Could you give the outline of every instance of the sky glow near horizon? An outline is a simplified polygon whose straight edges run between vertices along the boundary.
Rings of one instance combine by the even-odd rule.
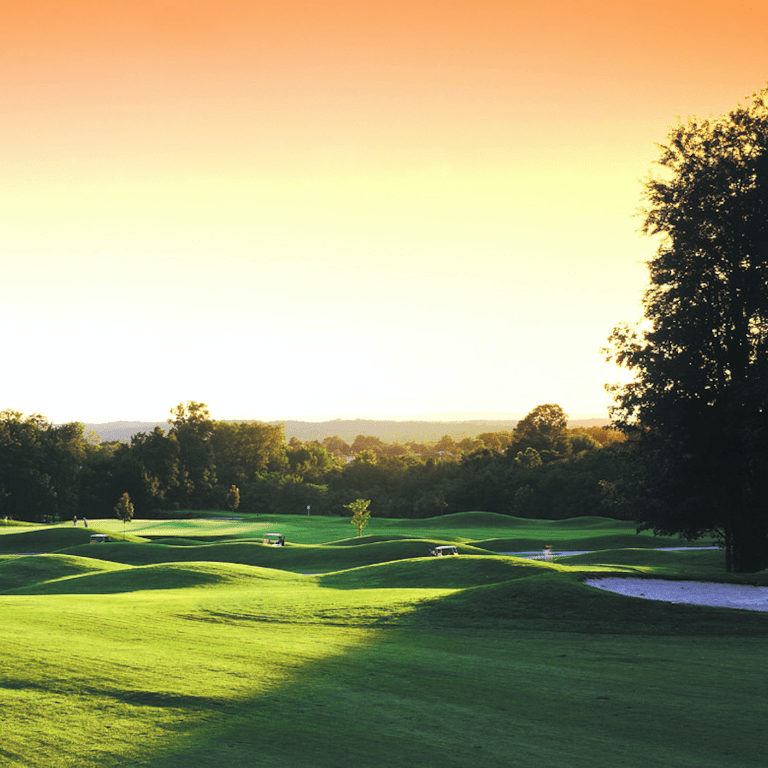
[[[282,419],[524,414],[540,403],[557,402],[571,415],[604,415],[610,401],[602,386],[622,377],[599,353],[616,323],[637,320],[654,242],[638,235],[642,185],[676,116],[720,114],[733,108],[767,82],[764,36],[768,13],[761,5],[650,0],[631,9],[614,2],[459,0],[455,2],[259,2],[70,0],[63,4],[1,2],[0,87],[5,113],[0,129],[0,254],[5,371],[0,386],[0,406],[61,421],[163,420],[180,401],[205,401],[215,418]]]

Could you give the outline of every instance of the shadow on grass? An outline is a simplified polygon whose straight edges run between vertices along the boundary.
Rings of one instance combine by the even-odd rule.
[[[423,605],[411,620],[417,626],[454,627],[598,634],[682,637],[697,637],[710,635],[768,637],[768,616],[747,611],[654,601],[630,597],[588,587],[581,583],[587,574],[544,573],[522,579],[462,590]]]
[[[165,691],[154,691],[116,688],[111,686],[106,690],[103,686],[84,683],[80,681],[74,689],[68,691],[65,687],[59,687],[57,691],[60,696],[71,693],[105,701],[110,701],[136,706],[158,707],[178,709],[190,713],[196,711],[206,711],[226,703],[227,699],[176,693]],[[2,688],[6,690],[40,692],[48,692],[49,686],[22,678],[3,677]]]
[[[621,753],[623,768],[662,764],[718,768],[762,766],[752,725],[768,715],[762,692],[768,684],[768,671],[756,663],[768,632],[768,617],[745,612],[641,601],[583,586],[578,575],[540,564],[511,565],[482,558],[445,558],[392,564],[392,568],[411,566],[414,573],[445,566],[442,576],[466,580],[470,574],[516,572],[520,577],[425,599],[406,608],[383,627],[379,620],[384,611],[399,610],[382,594],[380,606],[331,600],[335,614],[324,623],[314,615],[294,630],[307,640],[301,657],[290,660],[288,675],[266,684],[255,676],[268,674],[271,662],[268,649],[252,660],[254,679],[244,696],[209,696],[184,681],[184,635],[198,634],[191,623],[202,619],[211,630],[195,642],[222,635],[212,624],[236,624],[248,630],[233,636],[245,644],[277,616],[248,616],[248,600],[234,599],[244,613],[215,612],[218,598],[187,616],[173,614],[188,632],[171,638],[167,654],[178,659],[179,675],[144,675],[146,690],[131,689],[129,681],[73,679],[53,689],[9,677],[2,682],[5,689],[65,697],[71,692],[89,702],[113,701],[125,706],[124,715],[140,724],[165,716],[151,752],[121,760],[107,740],[113,756],[98,765],[161,768],[240,766],[303,766],[321,768],[355,765],[388,768],[479,765],[485,768],[529,764],[608,768]],[[238,666],[223,664],[217,675],[248,677],[248,660]],[[355,574],[321,576],[328,582],[323,597]],[[66,757],[71,765],[93,765],[75,753]],[[274,665],[283,663],[281,646],[274,646]],[[301,623],[288,613],[284,623]],[[277,642],[294,631],[273,635]]]
[[[235,585],[242,587],[253,581],[276,580],[287,581],[299,578],[295,574],[280,572],[268,569],[229,563],[203,562],[165,563],[147,566],[120,566],[115,569],[70,576],[43,581],[35,573],[30,577],[36,581],[27,585],[5,590],[1,594],[14,595],[105,595],[143,591],[185,589],[200,587]]]
[[[438,540],[408,538],[408,539],[369,542],[360,546],[294,545],[289,544],[285,547],[275,547],[253,542],[243,543],[235,541],[194,546],[174,547],[155,544],[133,544],[127,547],[121,544],[85,545],[68,548],[60,553],[86,557],[91,557],[131,565],[157,565],[169,562],[195,562],[204,561],[248,565],[297,573],[323,573],[375,564],[428,556],[430,549],[445,542]],[[458,547],[461,554],[487,556],[490,552],[461,543]]]
[[[369,632],[343,654],[304,665],[293,681],[245,702],[229,702],[218,721],[193,728],[185,745],[146,762],[151,768],[220,765],[223,760],[239,765],[323,767],[345,765],[400,767],[528,764],[613,767],[617,750],[628,768],[653,764],[757,767],[763,759],[750,722],[727,707],[738,702],[768,715],[758,684],[746,692],[740,687],[751,671],[750,637],[762,642],[768,633],[767,617],[720,609],[650,603],[591,590],[569,574],[543,573],[487,587],[476,587],[424,602],[398,626]],[[712,673],[708,684],[718,686],[726,700],[699,695],[702,669],[721,658],[726,653],[739,675],[730,683],[732,672]],[[756,677],[768,680],[762,667]]]

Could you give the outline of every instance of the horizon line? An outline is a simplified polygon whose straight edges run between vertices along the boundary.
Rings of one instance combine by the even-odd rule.
[[[267,418],[251,417],[215,418],[214,421],[245,422],[254,421],[266,423],[277,422],[292,422],[325,423],[337,421],[379,421],[402,422],[414,421],[419,422],[459,422],[482,421],[517,421],[526,417],[527,413],[481,412],[440,412],[420,415],[377,415],[355,416],[300,415],[287,418]],[[129,423],[157,424],[168,423],[170,419],[123,419],[88,421],[77,419],[84,424],[106,424]],[[566,414],[569,421],[593,419],[610,420],[608,413],[590,412],[580,412],[572,414]]]

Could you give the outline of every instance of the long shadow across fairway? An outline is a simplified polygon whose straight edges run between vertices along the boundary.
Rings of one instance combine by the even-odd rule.
[[[291,581],[302,577],[291,573],[231,563],[204,562],[162,563],[157,565],[137,566],[106,564],[101,568],[89,564],[88,559],[67,556],[70,561],[80,561],[84,564],[80,567],[23,569],[18,572],[12,586],[7,586],[0,578],[0,594],[31,595],[102,595],[159,590],[187,589],[197,587],[223,587],[229,585],[246,586],[251,583],[268,580]],[[30,558],[38,563],[65,556],[43,555]]]
[[[535,574],[487,586],[473,586],[424,602],[392,626],[372,628],[342,654],[300,666],[294,679],[247,701],[218,702],[216,715],[187,735],[186,744],[146,762],[153,768],[220,765],[222,760],[244,765],[333,766],[353,764],[395,767],[481,764],[490,767],[530,763],[597,768],[614,767],[617,752],[626,768],[660,764],[717,768],[762,766],[761,740],[754,735],[753,720],[743,718],[744,707],[759,718],[768,715],[768,708],[760,692],[768,679],[765,669],[753,670],[750,653],[768,637],[767,617],[687,606],[643,603],[585,588],[575,575],[539,567],[519,566],[522,572]],[[724,653],[730,654],[731,670],[711,670],[703,683],[701,672]],[[331,590],[355,575],[331,574],[317,579]],[[401,564],[422,573],[423,562]],[[403,575],[393,570],[390,587]],[[712,695],[699,695],[708,683]]]
[[[78,576],[94,573],[110,572],[116,570],[124,570],[130,566],[89,558],[85,558],[68,555],[45,555],[43,556],[24,556],[0,562],[0,592],[6,592],[10,590],[73,576]]]
[[[768,631],[768,617],[744,612],[640,601],[584,587],[578,574],[561,566],[497,557],[486,552],[478,557],[405,559],[408,548],[421,540],[375,542],[365,546],[295,548],[295,552],[342,563],[346,570],[313,577],[262,571],[264,581],[283,579],[287,585],[318,585],[317,604],[332,605],[333,612],[295,615],[293,604],[269,606],[270,595],[258,585],[257,568],[221,563],[175,562],[72,577],[38,585],[37,593],[75,594],[77,581],[92,593],[148,589],[152,578],[181,587],[227,584],[228,573],[238,590],[222,605],[223,592],[209,598],[199,588],[200,604],[187,617],[174,607],[174,620],[211,631],[231,624],[258,633],[261,627],[282,622],[322,643],[352,632],[343,652],[297,663],[290,676],[258,695],[230,698],[179,690],[174,679],[161,678],[144,690],[90,684],[90,696],[110,695],[139,707],[179,710],[179,724],[168,732],[166,746],[138,761],[111,763],[156,768],[233,765],[332,766],[355,764],[390,768],[478,764],[489,767],[536,763],[577,768],[609,768],[620,754],[625,768],[662,764],[708,768],[762,768],[761,738],[755,736],[755,725],[768,715],[762,692],[768,684],[768,672],[757,662]],[[117,544],[83,548],[88,554],[133,551],[139,559],[170,553],[239,552],[228,545],[196,548]],[[390,595],[405,588],[425,590],[415,603],[401,607]],[[292,552],[258,545],[238,545],[263,557],[280,558]],[[166,651],[169,656],[184,654],[183,640],[174,641]],[[251,608],[259,598],[259,615]]]

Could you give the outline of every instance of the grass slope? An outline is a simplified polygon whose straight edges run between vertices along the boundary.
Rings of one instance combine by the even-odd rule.
[[[636,566],[645,571],[652,570],[660,574],[681,575],[695,574],[702,576],[719,577],[725,570],[725,554],[722,550],[661,551],[633,548],[609,549],[568,556],[559,557],[557,562],[570,565],[623,565]]]
[[[120,564],[83,557],[68,555],[45,555],[43,556],[26,556],[0,562],[0,592],[36,585],[67,577],[121,570],[128,567]]]
[[[579,549],[578,543],[603,541],[602,550],[611,546],[662,546],[679,544],[678,539],[657,539],[648,532],[636,534],[634,524],[600,517],[586,517],[563,520],[531,520],[483,512],[466,512],[419,520],[407,520],[372,518],[364,538],[378,537],[389,540],[410,537],[452,541],[459,540],[475,541],[497,539],[510,540],[513,549],[521,550],[520,542],[529,544],[529,549],[540,549],[547,543],[563,548]],[[324,544],[345,540],[350,546],[356,537],[349,518],[315,517],[296,515],[254,516],[231,519],[222,518],[197,518],[185,520],[133,520],[128,527],[128,535],[155,540],[182,539],[204,541],[244,539],[260,539],[266,532],[279,532],[285,534],[289,543]],[[119,520],[107,519],[91,520],[91,529],[122,538],[122,525]],[[50,530],[86,531],[62,523]],[[13,551],[4,547],[6,530],[0,529],[0,552]],[[620,536],[622,543],[610,544],[610,538]]]
[[[0,532],[0,553],[45,553],[57,551],[82,544],[90,545],[90,536],[94,533],[106,533],[102,528],[83,528],[69,525],[65,526],[35,527],[21,532],[17,530],[8,529]],[[126,542],[141,542],[147,540],[129,533],[126,536]],[[111,530],[110,535],[122,541],[124,535]]]
[[[408,557],[433,540],[465,539],[474,515],[454,518],[459,529],[421,525],[378,531],[358,543],[271,548],[248,542],[177,546],[144,543],[76,546],[68,553],[0,561],[0,572],[16,584],[0,596],[5,628],[0,683],[0,763],[11,768],[44,765],[48,768],[180,768],[230,765],[328,768],[349,765],[401,768],[476,765],[491,768],[533,764],[583,768],[670,766],[684,768],[763,768],[766,737],[768,671],[762,661],[768,630],[768,614],[644,601],[586,587],[581,579],[597,570],[631,573],[705,566],[703,562],[642,549],[602,551],[593,562],[541,562],[501,556],[467,545],[484,556],[449,558]],[[620,524],[592,519],[570,529],[574,538],[624,535]],[[473,540],[500,538],[496,521],[484,516]],[[306,564],[322,565],[322,575],[304,576],[288,571]],[[201,557],[201,553],[252,560],[245,564]],[[517,531],[540,530],[538,521],[516,523]]]
[[[193,562],[189,563],[165,563],[158,565],[133,567],[112,564],[109,568],[82,574],[77,578],[67,577],[27,585],[10,590],[5,590],[6,594],[68,595],[83,594],[95,594],[108,595],[124,592],[137,592],[151,590],[187,589],[200,587],[249,586],[252,581],[269,579],[284,582],[298,577],[283,572],[227,563]]]
[[[239,765],[334,766],[351,764],[386,766],[465,766],[473,760],[489,767],[528,763],[608,768],[620,753],[622,766],[761,766],[763,754],[758,728],[768,712],[762,692],[768,676],[759,663],[768,630],[766,617],[737,611],[735,620],[721,610],[643,603],[585,587],[573,575],[542,565],[519,566],[534,574],[488,586],[449,590],[337,589],[322,584],[333,577],[254,580],[231,569],[232,584],[123,594],[4,596],[4,616],[13,628],[4,650],[2,749],[4,766],[217,766],[226,761]],[[460,564],[457,559],[394,564],[402,568]],[[93,575],[69,580],[96,581]]]
[[[283,547],[274,547],[260,543],[235,541],[204,545],[176,547],[153,544],[136,544],[127,546],[120,543],[99,545],[98,550],[99,557],[110,561],[133,565],[144,565],[168,562],[183,562],[204,561],[237,563],[302,573],[318,573],[398,560],[429,556],[429,549],[443,542],[418,539],[373,542],[354,547],[314,546],[290,545]],[[83,556],[93,553],[94,547],[90,545],[83,545],[63,550],[68,554]],[[486,551],[467,545],[459,545],[458,549],[463,554],[489,555]]]
[[[489,557],[479,558],[451,557],[437,558],[427,558],[384,563],[326,574],[319,577],[319,582],[322,586],[337,589],[423,588],[458,589],[509,581],[545,573],[570,571],[567,567],[553,563],[510,557]],[[618,567],[603,566],[590,571],[592,576],[601,573],[616,575],[626,570]]]

